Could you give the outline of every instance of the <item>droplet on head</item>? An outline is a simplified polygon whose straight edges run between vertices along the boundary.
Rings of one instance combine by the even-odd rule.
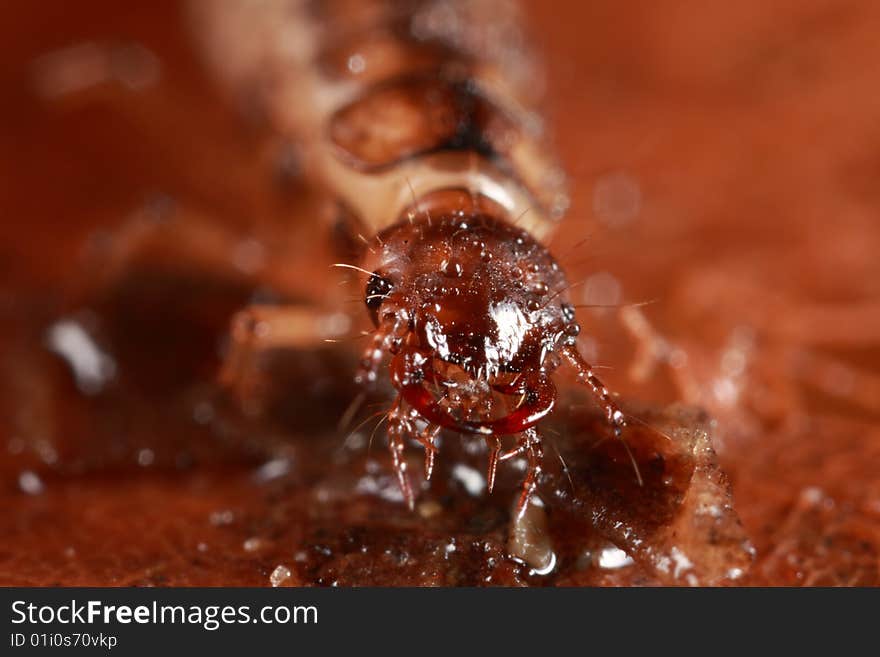
[[[442,273],[446,276],[454,278],[462,277],[464,269],[460,261],[453,259],[444,259],[441,264],[440,268]]]
[[[541,295],[545,295],[549,289],[547,285],[544,281],[538,281],[531,284],[530,289],[534,294]]]

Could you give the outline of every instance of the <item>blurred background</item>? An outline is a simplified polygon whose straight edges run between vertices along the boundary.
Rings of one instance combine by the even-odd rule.
[[[527,25],[547,74],[546,115],[570,181],[572,206],[551,247],[570,273],[578,303],[620,306],[583,312],[584,350],[622,397],[661,404],[679,401],[703,407],[714,416],[715,447],[733,485],[736,508],[758,551],[751,583],[798,585],[875,585],[880,583],[880,253],[880,5],[866,0],[826,0],[652,3],[597,0],[589,2],[525,2]],[[228,102],[204,66],[184,10],[175,2],[123,3],[101,0],[32,3],[14,0],[0,7],[0,412],[0,536],[0,582],[7,584],[264,584],[278,557],[267,544],[247,543],[258,531],[267,494],[251,492],[249,477],[267,453],[239,435],[218,448],[211,394],[225,322],[232,312],[263,291],[267,262],[289,262],[289,276],[312,276],[316,297],[340,279],[329,273],[315,222],[313,192],[300,181],[291,148],[251,111]],[[138,231],[169,220],[220,226],[240,237],[226,256],[195,254],[188,246],[141,243]],[[350,394],[346,355],[309,381],[339,398],[324,411],[338,416]],[[274,433],[258,442],[283,443]]]

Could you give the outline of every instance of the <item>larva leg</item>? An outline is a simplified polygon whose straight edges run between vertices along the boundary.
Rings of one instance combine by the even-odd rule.
[[[404,454],[406,445],[406,439],[409,432],[409,422],[399,396],[388,414],[388,443],[392,461],[392,465],[405,501],[411,511],[414,507],[414,495],[407,471],[407,465]]]
[[[620,440],[630,459],[636,480],[641,487],[643,482],[640,470],[632,452],[622,436],[622,432],[626,425],[625,415],[611,397],[609,390],[593,372],[591,365],[584,360],[574,345],[568,345],[561,350],[563,355],[576,371],[578,382],[588,386],[592,393],[603,409],[608,423],[612,429],[614,436]]]
[[[369,387],[375,386],[378,376],[378,372],[386,353],[396,353],[400,348],[402,341],[407,329],[407,324],[400,320],[395,320],[390,323],[382,324],[374,333],[367,348],[362,355],[359,367],[355,377],[355,383]]]
[[[688,359],[686,352],[682,347],[671,342],[654,328],[638,307],[626,307],[620,310],[619,316],[623,327],[635,342],[636,350],[633,362],[629,369],[629,374],[633,381],[646,382],[658,366],[666,366],[683,400],[696,405],[703,405],[702,392],[703,388],[693,374],[691,368],[682,366]]]
[[[517,517],[521,517],[527,508],[531,497],[536,489],[541,470],[541,463],[543,456],[543,447],[537,430],[533,427],[524,431],[516,447],[500,455],[498,461],[504,461],[518,456],[525,455],[527,459],[527,473],[522,485],[522,491],[517,504]]]
[[[281,306],[253,305],[236,314],[231,325],[231,344],[220,374],[221,383],[233,390],[241,401],[253,401],[259,398],[260,387],[263,382],[259,364],[261,354],[274,349],[310,348],[329,340],[341,337],[349,330],[349,319],[343,314],[322,312],[317,308],[306,306]]]
[[[500,439],[496,436],[490,436],[486,438],[489,447],[489,455],[487,471],[487,489],[490,494],[493,490],[497,471],[497,466],[500,459],[501,452],[500,447]]]
[[[435,444],[435,440],[441,429],[440,425],[428,425],[421,433],[416,436],[416,440],[425,448],[425,476],[426,480],[430,480],[432,475],[437,448]]]
[[[113,288],[139,260],[148,258],[150,263],[166,263],[176,267],[182,264],[189,270],[228,280],[258,280],[262,286],[267,287],[286,297],[309,298],[313,296],[312,281],[306,280],[275,255],[267,243],[225,225],[214,217],[203,215],[184,209],[146,209],[126,221],[93,250],[90,265],[93,271],[82,279],[88,281],[89,289],[80,292]]]
[[[636,381],[646,381],[652,374],[658,364],[669,362],[673,348],[651,325],[638,307],[623,307],[618,314],[623,327],[635,341],[636,351],[632,366],[630,368],[630,376]]]
[[[574,345],[568,345],[562,348],[561,353],[570,365],[575,369],[578,382],[588,387],[597,401],[602,407],[607,421],[611,427],[616,437],[620,437],[622,430],[626,425],[625,416],[612,398],[608,389],[594,373],[592,367],[579,353]]]

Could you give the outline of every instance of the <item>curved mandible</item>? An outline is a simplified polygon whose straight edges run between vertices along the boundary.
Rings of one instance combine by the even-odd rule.
[[[458,432],[485,435],[505,435],[519,433],[533,427],[554,409],[556,398],[556,388],[548,376],[543,373],[522,376],[515,385],[505,384],[495,388],[504,394],[521,393],[524,400],[508,415],[490,421],[473,421],[457,419],[449,409],[444,407],[424,386],[424,382],[436,382],[438,377],[432,366],[432,358],[417,348],[410,348],[394,356],[390,365],[392,382],[399,391],[403,399],[429,422]]]

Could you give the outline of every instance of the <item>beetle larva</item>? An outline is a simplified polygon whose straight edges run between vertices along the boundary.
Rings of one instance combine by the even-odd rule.
[[[529,463],[517,509],[524,514],[539,472],[543,445],[536,425],[552,411],[557,395],[551,376],[560,365],[569,365],[602,406],[609,426],[618,437],[625,426],[624,415],[576,347],[579,331],[564,272],[540,241],[549,235],[567,207],[562,174],[548,150],[534,106],[541,80],[526,50],[514,3],[441,1],[295,2],[287,0],[259,0],[235,3],[205,2],[195,5],[198,29],[214,69],[237,91],[263,104],[275,128],[301,144],[305,171],[345,208],[349,230],[366,243],[361,262],[349,266],[365,275],[365,303],[376,327],[356,376],[364,385],[375,383],[386,360],[397,396],[387,414],[389,448],[399,483],[409,507],[415,500],[402,453],[409,438],[424,445],[428,476],[433,463],[436,436],[442,428],[483,437],[489,447],[488,486],[491,491],[498,463],[521,455]],[[228,377],[261,348],[302,340],[315,326],[297,310],[254,308],[238,317]],[[504,450],[501,437],[517,435],[517,445]]]

